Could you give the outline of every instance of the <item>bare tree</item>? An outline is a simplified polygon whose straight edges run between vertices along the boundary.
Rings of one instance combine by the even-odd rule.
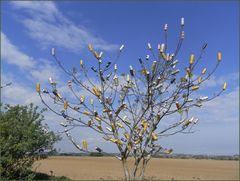
[[[206,67],[199,73],[197,67],[208,44],[203,45],[198,56],[191,54],[188,66],[180,72],[177,68],[178,60],[176,59],[184,39],[184,20],[182,17],[178,43],[173,54],[167,53],[168,47],[167,36],[168,38],[168,25],[164,25],[165,41],[163,44],[159,44],[155,51],[149,42],[147,46],[149,53],[144,59],[139,59],[139,64],[136,71],[130,65],[128,73],[119,74],[116,62],[124,48],[124,44],[120,48],[117,57],[113,62],[103,60],[103,53],[94,51],[91,44],[88,45],[89,50],[98,61],[97,65],[90,70],[80,59],[80,69],[74,68],[70,71],[64,68],[61,61],[57,57],[54,49],[52,49],[52,55],[56,62],[60,67],[70,78],[68,82],[68,86],[76,100],[74,103],[61,95],[57,88],[57,83],[50,78],[51,91],[45,90],[40,90],[40,84],[37,84],[37,91],[42,101],[48,108],[56,114],[66,119],[65,123],[60,124],[66,128],[65,133],[70,139],[73,144],[82,152],[91,152],[95,149],[90,149],[86,140],[83,140],[81,147],[72,137],[70,131],[75,128],[82,127],[87,127],[99,133],[107,141],[116,145],[120,155],[118,158],[122,163],[124,172],[125,180],[130,180],[143,179],[146,167],[151,157],[157,154],[170,154],[173,150],[164,148],[158,144],[157,140],[162,137],[174,135],[178,133],[193,133],[193,128],[198,122],[198,118],[188,116],[189,110],[194,107],[201,107],[203,103],[210,101],[219,96],[226,89],[227,85],[225,82],[222,89],[211,97],[196,97],[194,94],[204,82],[210,79],[211,75],[215,72],[220,63],[222,58],[218,51],[216,65],[212,70],[207,73]],[[62,112],[55,111],[53,107],[46,103],[43,98],[43,92],[52,98],[56,104],[62,107]],[[164,128],[159,127],[159,123],[165,118],[176,113],[180,117],[174,122],[169,122],[168,126]],[[85,90],[91,99],[88,102],[84,95],[79,95],[78,90]],[[130,157],[134,157],[134,163],[133,167],[129,167],[128,161]],[[93,71],[97,78],[97,84],[94,80],[92,76],[89,76],[89,71]],[[100,147],[94,148],[99,152],[103,151]],[[76,112],[75,114],[70,114],[70,110]]]

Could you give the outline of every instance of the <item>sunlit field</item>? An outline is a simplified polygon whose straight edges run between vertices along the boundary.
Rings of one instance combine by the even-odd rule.
[[[173,180],[239,180],[239,161],[213,160],[206,160],[184,159],[173,159],[153,158],[150,162],[148,167],[146,171],[146,179],[151,180],[158,179]],[[51,157],[45,160],[38,161],[34,163],[34,168],[37,168],[37,171],[58,176],[65,176],[71,179],[78,180],[90,179],[99,180],[113,180],[111,179],[119,180],[123,180],[122,164],[116,158],[112,157],[73,157],[75,156],[67,157],[61,156],[57,157]]]

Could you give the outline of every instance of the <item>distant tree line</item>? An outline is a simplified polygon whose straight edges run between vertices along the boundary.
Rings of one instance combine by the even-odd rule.
[[[181,159],[204,159],[221,160],[239,160],[239,155],[202,155],[184,154],[170,154],[172,155],[166,154],[157,154],[159,155],[155,155],[154,158],[164,158]],[[95,152],[87,153],[77,153],[73,152],[67,153],[61,153],[54,151],[56,152],[52,152],[50,156],[94,156],[116,156],[119,154],[115,153],[107,153],[109,154]]]

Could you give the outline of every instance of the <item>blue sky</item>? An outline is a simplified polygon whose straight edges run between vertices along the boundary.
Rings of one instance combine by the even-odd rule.
[[[120,71],[128,71],[128,65],[136,65],[139,57],[145,57],[147,53],[147,43],[150,42],[155,49],[158,43],[164,42],[163,26],[166,22],[169,27],[169,43],[170,51],[175,48],[178,38],[181,17],[185,17],[185,39],[179,57],[181,67],[187,66],[190,53],[198,54],[203,43],[208,42],[208,47],[203,57],[199,71],[205,66],[211,69],[216,64],[217,51],[222,51],[223,57],[222,63],[212,79],[205,86],[201,94],[210,95],[215,91],[221,89],[223,82],[227,81],[229,85],[228,89],[223,95],[199,110],[195,110],[190,113],[200,118],[199,124],[196,128],[197,133],[189,135],[179,135],[160,140],[161,144],[174,149],[175,153],[216,154],[237,154],[239,150],[239,22],[239,4],[235,1],[208,2],[174,1],[112,2],[50,2],[11,1],[13,2],[2,2],[1,53],[1,61],[2,65],[1,76],[2,84],[12,81],[12,86],[2,90],[2,102],[16,104],[27,104],[32,102],[41,107],[41,103],[35,91],[35,83],[40,82],[43,86],[47,85],[48,77],[54,77],[64,89],[67,79],[61,71],[53,62],[51,55],[51,48],[55,47],[64,65],[68,68],[78,65],[79,60],[83,59],[90,67],[96,61],[87,50],[87,44],[92,43],[94,48],[104,51],[104,57],[110,60],[114,59],[121,44],[125,44],[125,48],[118,63]],[[78,130],[73,133],[79,140],[88,137],[92,146],[100,145],[109,152],[116,151],[111,144],[104,143],[96,133]],[[45,117],[51,130],[58,131],[63,129],[58,125],[60,118],[47,111]],[[64,139],[55,146],[63,151],[76,151],[68,140]]]

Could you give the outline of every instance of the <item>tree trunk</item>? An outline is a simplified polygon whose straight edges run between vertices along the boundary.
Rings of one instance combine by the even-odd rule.
[[[140,167],[140,164],[142,159],[141,158],[137,158],[134,164],[134,165],[132,172],[129,172],[127,161],[126,159],[122,159],[122,163],[124,174],[124,180],[128,181],[143,180],[144,178],[145,171],[149,160],[143,158],[142,167]]]
[[[143,164],[140,177],[140,180],[143,180],[144,178],[144,176],[147,164],[149,160],[143,159]]]
[[[139,159],[138,157],[135,162],[134,167],[132,174],[132,178],[130,179],[134,180],[138,179],[136,178],[137,174],[137,172],[140,160]]]
[[[128,180],[126,181],[130,180],[129,170],[128,169],[127,162],[125,158],[122,158],[122,163],[124,174],[124,180]]]

